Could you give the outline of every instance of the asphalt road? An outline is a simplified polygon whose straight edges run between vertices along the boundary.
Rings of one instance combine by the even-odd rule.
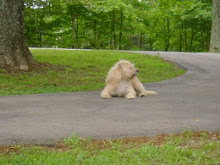
[[[187,69],[187,73],[180,77],[156,83],[146,84],[146,89],[158,91],[159,95],[150,95],[146,97],[127,100],[123,98],[101,99],[99,95],[100,91],[90,92],[68,93],[44,94],[21,96],[8,96],[0,97],[0,145],[33,144],[50,144],[58,141],[73,134],[78,134],[83,137],[100,138],[114,138],[128,136],[152,136],[164,133],[172,133],[179,132],[186,129],[193,130],[199,130],[220,131],[220,54],[201,53],[149,52],[137,52],[139,53],[159,55],[166,60],[170,60]]]

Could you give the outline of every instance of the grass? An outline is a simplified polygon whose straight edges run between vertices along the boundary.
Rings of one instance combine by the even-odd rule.
[[[140,71],[138,76],[142,83],[146,83],[160,81],[182,75],[184,71],[176,66],[156,56],[152,57],[153,56],[135,54],[115,51],[87,51],[79,50],[75,51],[67,50],[59,50],[37,49],[31,49],[31,51],[36,60],[47,65],[29,72],[6,73],[4,70],[0,70],[0,95],[18,95],[42,93],[67,92],[87,91],[100,89],[104,87],[104,83],[107,73],[114,63],[121,59],[126,59],[134,63],[139,70]],[[48,65],[49,63],[53,65]]]
[[[179,134],[173,135],[163,135],[151,138],[144,137],[119,139],[115,140],[87,140],[76,137],[68,138],[58,145],[54,147],[26,147],[18,146],[11,148],[10,152],[5,151],[0,153],[0,165],[15,165],[20,164],[27,165],[31,164],[35,165],[40,164],[50,165],[57,164],[67,165],[76,164],[93,164],[97,165],[128,164],[165,164],[172,165],[181,164],[216,165],[220,165],[220,137],[219,133],[195,132],[186,131]]]

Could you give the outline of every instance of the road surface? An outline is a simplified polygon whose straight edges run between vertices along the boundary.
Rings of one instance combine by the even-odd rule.
[[[54,143],[73,134],[78,134],[83,137],[100,138],[115,138],[127,136],[152,136],[164,133],[173,133],[182,131],[186,129],[193,130],[197,130],[220,131],[220,54],[200,53],[155,52],[135,52],[145,54],[158,55],[167,60],[172,61],[187,70],[186,74],[180,77],[164,81],[145,85],[146,89],[158,91],[159,95],[150,95],[146,97],[127,100],[123,98],[101,99],[99,95],[100,91],[88,92],[66,93],[43,94],[19,96],[0,96],[0,145],[35,144],[49,144]]]

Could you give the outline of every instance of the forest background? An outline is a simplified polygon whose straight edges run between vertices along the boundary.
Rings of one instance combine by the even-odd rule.
[[[26,41],[29,47],[52,47],[67,48],[90,49],[102,49],[137,50],[155,50],[172,51],[199,52],[208,51],[209,49],[212,21],[212,0],[25,0],[25,33]]]

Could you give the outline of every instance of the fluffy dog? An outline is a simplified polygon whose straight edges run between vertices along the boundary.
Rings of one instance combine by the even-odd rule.
[[[144,88],[144,87],[137,77],[138,70],[135,68],[134,64],[133,64],[126,60],[121,60],[115,64],[110,70],[107,76],[106,81],[106,85],[104,89],[101,93],[101,97],[107,99],[107,98],[111,98],[113,96],[117,96],[124,97],[127,99],[137,98],[136,97],[137,95],[141,97],[145,96],[148,94],[157,94],[156,92],[152,91],[146,91]]]

